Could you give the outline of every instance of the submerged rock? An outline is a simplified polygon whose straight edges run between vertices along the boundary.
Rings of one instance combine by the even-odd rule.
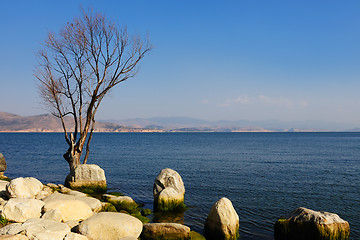
[[[325,212],[319,212],[301,207],[296,209],[291,213],[287,216],[278,220],[277,221],[274,226],[274,231],[275,239],[278,240],[294,239],[295,240],[344,240],[349,238],[350,231],[350,227],[348,222],[340,218],[337,214]]]
[[[209,240],[213,239],[216,240],[229,239],[233,240],[234,239],[238,239],[239,235],[239,218],[230,200],[226,198],[222,198],[215,203],[212,207],[208,216],[205,222],[204,229],[204,237]]]
[[[179,209],[183,209],[185,207],[184,202],[185,189],[184,184],[180,175],[175,171],[171,169],[167,168],[166,169],[162,169],[158,176],[156,177],[153,188],[154,202],[154,209],[162,211],[170,211]]]
[[[131,237],[138,238],[143,228],[142,222],[136,218],[131,216],[127,214],[110,212],[100,212],[89,218],[79,224],[79,233],[86,236],[91,239],[112,240],[117,240],[121,239],[125,237]]]
[[[155,240],[159,239],[174,240],[186,240],[191,239],[190,230],[190,228],[184,225],[175,223],[147,223],[149,224],[144,224],[142,233],[141,234],[141,239],[144,240]]]

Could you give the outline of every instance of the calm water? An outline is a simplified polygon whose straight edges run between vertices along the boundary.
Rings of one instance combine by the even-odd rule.
[[[273,239],[273,224],[277,218],[300,206],[323,211],[334,212],[350,223],[351,239],[360,239],[360,133],[98,133],[94,135],[89,163],[95,163],[105,169],[109,190],[119,191],[152,208],[152,188],[154,180],[161,169],[169,167],[179,172],[183,179],[186,188],[185,201],[190,208],[185,212],[184,223],[202,234],[203,224],[213,203],[224,196],[231,200],[240,218],[240,229],[241,239]],[[8,170],[4,173],[11,178],[33,176],[44,182],[62,183],[69,168],[62,156],[66,149],[65,141],[62,134],[26,133],[0,133],[0,152],[7,158]]]

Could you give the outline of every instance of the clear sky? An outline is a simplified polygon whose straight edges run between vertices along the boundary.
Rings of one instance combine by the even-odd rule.
[[[150,1],[95,0],[91,1],[68,0],[56,1],[34,0],[14,1],[1,1],[0,28],[0,110],[26,116],[47,113],[40,103],[33,71],[37,63],[35,55],[49,32],[57,32],[69,21],[80,14],[80,5],[86,8],[90,6],[106,15],[121,26],[127,25],[129,32],[144,35],[148,33],[155,48],[142,62],[140,71],[137,77],[121,84],[104,100],[96,119],[119,119],[162,116],[167,117],[180,116],[214,120],[238,120],[242,119],[255,120],[277,119],[284,120],[320,120],[351,123],[360,127],[360,1],[354,0],[339,1],[325,0],[278,0],[196,1],[192,0]]]

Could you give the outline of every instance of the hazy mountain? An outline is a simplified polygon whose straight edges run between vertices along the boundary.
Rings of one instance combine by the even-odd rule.
[[[304,121],[290,122],[275,120],[251,121],[246,120],[232,121],[225,120],[219,121],[208,121],[199,119],[182,117],[159,117],[155,118],[136,118],[136,119],[97,121],[95,131],[102,132],[149,132],[156,131],[181,131],[192,132],[197,131],[236,132],[240,131],[261,132],[275,131],[280,132],[325,131],[359,131],[358,126],[337,123],[317,121]],[[25,117],[9,113],[0,112],[0,132],[12,132],[16,131],[25,132],[62,132],[60,120],[49,114]],[[66,118],[65,121],[67,125],[71,126],[72,122],[72,118]]]
[[[61,123],[59,119],[49,114],[25,117],[9,113],[0,112],[0,132],[61,132],[63,131]],[[95,131],[108,132],[116,132],[141,131],[138,129],[133,129],[124,127],[116,123],[102,122],[97,122],[95,126]],[[70,118],[65,118],[66,125],[71,126],[73,120]],[[73,129],[69,129],[69,131],[73,131]]]
[[[356,130],[356,126],[349,124],[320,121],[285,121],[270,119],[271,120],[251,121],[247,120],[231,121],[227,120],[215,121],[208,121],[194,118],[178,117],[160,117],[156,118],[142,118],[119,120],[109,120],[125,126],[142,128],[147,127],[169,130],[179,130],[190,129],[202,131],[276,131],[347,131],[349,129]]]

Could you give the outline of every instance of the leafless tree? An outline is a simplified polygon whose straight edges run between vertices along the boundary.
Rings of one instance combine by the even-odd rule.
[[[147,38],[143,40],[138,36],[129,36],[125,28],[118,28],[114,22],[110,21],[102,14],[83,10],[82,15],[66,25],[58,34],[50,33],[44,43],[44,48],[39,51],[39,64],[34,75],[39,81],[39,92],[44,101],[50,108],[53,115],[60,119],[67,143],[69,147],[63,156],[68,163],[71,172],[80,164],[84,146],[87,152],[83,158],[83,165],[87,162],[89,154],[89,145],[91,141],[95,124],[95,115],[104,97],[113,87],[126,80],[135,76],[138,70],[139,61],[150,51],[152,47]],[[65,120],[71,117],[71,126],[67,125]]]

